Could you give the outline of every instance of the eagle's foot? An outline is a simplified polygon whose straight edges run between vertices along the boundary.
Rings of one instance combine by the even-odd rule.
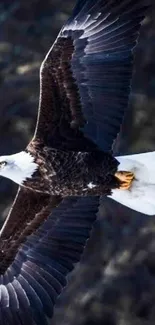
[[[115,173],[115,177],[119,179],[120,183],[120,184],[119,188],[124,190],[128,190],[131,186],[132,182],[134,179],[135,178],[134,173],[127,171],[120,171]]]

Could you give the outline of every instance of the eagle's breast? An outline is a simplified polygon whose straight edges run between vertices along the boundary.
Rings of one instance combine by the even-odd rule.
[[[38,168],[29,180],[28,178],[24,183],[24,186],[31,188],[36,191],[41,192],[48,193],[52,195],[70,196],[79,195],[83,196],[90,195],[108,195],[111,193],[111,189],[119,187],[119,185],[114,175],[117,170],[118,163],[116,159],[109,154],[102,151],[83,152],[67,151],[61,150],[53,148],[43,147],[42,146],[40,151],[38,146],[36,151],[31,146],[30,150],[33,155],[38,166]]]

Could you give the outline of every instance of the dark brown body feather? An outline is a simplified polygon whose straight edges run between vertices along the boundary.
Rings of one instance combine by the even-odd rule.
[[[46,147],[42,147],[38,142],[32,141],[27,149],[35,159],[35,161],[38,165],[38,169],[31,178],[26,180],[23,184],[27,187],[37,191],[54,195],[59,195],[63,197],[68,196],[73,196],[78,195],[82,196],[91,195],[110,195],[112,189],[119,187],[120,184],[114,175],[117,171],[118,161],[110,154],[98,150],[87,152],[67,151]],[[91,189],[87,184],[91,183],[95,185],[95,187]]]

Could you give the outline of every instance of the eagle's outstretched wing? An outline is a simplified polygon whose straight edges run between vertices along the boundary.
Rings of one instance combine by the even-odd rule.
[[[55,196],[51,196],[46,194],[35,192],[29,189],[19,187],[17,194],[11,209],[5,222],[0,232],[0,274],[3,274],[7,268],[13,260],[18,250],[21,245],[31,233],[34,233],[37,228],[43,223],[52,212],[53,209],[62,201],[61,197]]]
[[[75,263],[79,261],[87,240],[89,238],[93,223],[94,223],[99,204],[99,197],[76,198],[78,197],[64,199],[55,210],[51,205],[51,214],[49,211],[51,202],[47,205],[48,198],[41,197],[35,201],[35,198],[29,196],[29,192],[20,193],[16,200],[12,213],[20,214],[17,221],[16,215],[12,215],[10,223],[11,229],[8,237],[9,226],[3,230],[0,243],[4,247],[0,249],[1,258],[0,261],[0,270],[1,274],[0,281],[0,304],[1,308],[0,315],[0,325],[48,325],[47,319],[52,317],[54,304],[57,298],[66,284],[66,276],[73,268]],[[45,219],[45,214],[49,213],[48,217],[37,230],[33,229],[33,222],[30,222],[30,228],[31,236],[26,232],[23,240],[24,227],[20,227],[21,233],[17,230],[19,222],[23,223],[32,216],[31,211],[35,212]],[[58,203],[55,197],[53,206]],[[25,204],[20,200],[25,198]],[[43,207],[46,200],[45,209]],[[39,204],[41,209],[39,212]],[[13,223],[14,218],[15,224]]]
[[[146,9],[145,0],[80,0],[77,4],[71,17],[61,31],[59,35],[42,64],[40,74],[41,84],[39,113],[35,136],[43,140],[46,145],[74,150],[88,150],[96,147],[96,145],[103,150],[110,150],[120,128],[128,103],[132,75],[133,55],[132,50],[136,43],[141,22],[143,18]]]

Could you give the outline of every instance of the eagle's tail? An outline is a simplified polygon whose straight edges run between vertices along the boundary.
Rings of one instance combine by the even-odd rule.
[[[130,208],[145,214],[151,215],[155,214],[155,152],[146,153],[124,156],[116,157],[120,163],[118,167],[118,171],[126,171],[134,173],[134,179],[131,183],[130,189],[117,189],[112,191],[112,198],[117,201],[124,205],[128,206]]]

